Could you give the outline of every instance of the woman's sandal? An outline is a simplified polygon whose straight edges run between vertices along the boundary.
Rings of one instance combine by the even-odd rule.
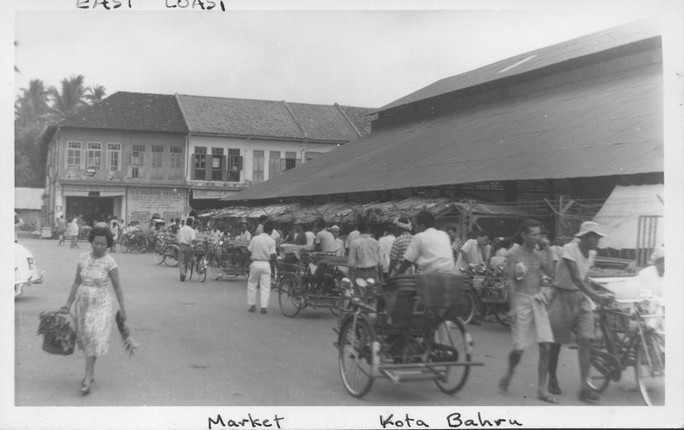
[[[80,390],[81,394],[86,395],[90,393],[91,387],[92,382],[93,384],[94,378],[91,378],[89,383],[86,383],[86,379],[84,378],[81,385]]]

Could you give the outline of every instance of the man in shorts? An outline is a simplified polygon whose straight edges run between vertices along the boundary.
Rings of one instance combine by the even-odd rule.
[[[547,292],[542,290],[541,283],[542,271],[549,276],[553,275],[552,257],[549,243],[542,240],[541,224],[537,221],[529,219],[523,222],[520,229],[523,244],[508,254],[507,269],[510,308],[513,319],[512,327],[513,349],[509,355],[507,373],[499,380],[499,391],[504,393],[508,390],[515,368],[519,363],[524,350],[536,342],[539,346],[538,381],[537,394],[538,399],[551,403],[557,403],[558,399],[548,392],[546,386],[550,347],[553,337],[546,307],[547,299]]]
[[[593,266],[600,237],[605,236],[600,231],[600,225],[594,222],[588,221],[581,224],[580,231],[575,235],[577,239],[563,246],[561,257],[556,269],[556,285],[549,303],[549,315],[555,343],[551,345],[549,368],[549,393],[561,394],[556,373],[561,344],[571,343],[571,332],[575,334],[577,345],[581,380],[578,398],[586,402],[594,402],[600,398],[590,387],[587,382],[590,368],[590,341],[594,337],[595,327],[592,307],[589,298],[599,304],[603,304],[607,299],[599,295],[591,286],[587,278],[588,271]]]

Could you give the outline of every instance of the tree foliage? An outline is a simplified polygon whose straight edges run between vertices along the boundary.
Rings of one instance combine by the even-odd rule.
[[[51,124],[57,124],[62,120],[77,113],[81,109],[100,102],[106,96],[106,89],[100,85],[96,85],[91,88],[84,86],[84,75],[74,75],[62,80],[59,89],[52,86],[46,89],[44,82],[39,79],[34,79],[29,82],[28,88],[23,88],[15,102],[15,187],[43,187],[45,183],[45,177],[47,153],[47,145],[41,144],[40,139],[45,128]]]

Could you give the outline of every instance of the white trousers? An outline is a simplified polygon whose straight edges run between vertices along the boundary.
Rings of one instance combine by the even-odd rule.
[[[261,308],[267,308],[269,303],[270,291],[271,272],[270,263],[266,261],[253,261],[250,266],[250,271],[247,286],[247,300],[249,306],[256,305],[257,285],[260,285],[260,296]]]

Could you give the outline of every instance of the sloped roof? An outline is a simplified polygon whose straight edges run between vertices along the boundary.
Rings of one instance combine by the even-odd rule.
[[[41,210],[43,203],[42,197],[45,191],[43,188],[37,188],[15,187],[15,209]]]
[[[654,185],[622,186],[616,186],[593,220],[601,225],[601,230],[606,235],[599,243],[600,248],[627,249],[635,249],[638,232],[638,220],[640,215],[647,215],[664,216],[664,206],[660,198],[664,198],[664,185],[659,183]],[[664,236],[664,224],[660,221],[659,226],[654,232],[656,239],[656,244],[662,244]]]
[[[397,189],[490,181],[525,180],[620,175],[663,171],[662,64],[652,65],[538,91],[529,94],[465,108],[447,115],[376,131],[369,136],[346,145],[280,175],[277,181],[267,181],[224,199],[233,201]]]
[[[62,121],[58,126],[71,127],[162,132],[187,133],[187,128],[183,116],[173,95],[127,92],[116,92],[95,105],[84,109],[75,115]]]
[[[372,109],[334,105],[321,105],[262,100],[210,97],[176,94],[176,98],[187,122],[190,132],[224,135],[318,140],[347,142],[358,138],[371,132],[365,116],[371,113]]]
[[[383,111],[411,103],[486,83],[491,83],[562,63],[570,60],[577,61],[577,59],[618,47],[622,47],[660,36],[660,32],[656,20],[644,20],[638,22],[627,24],[521,54],[457,75],[442,79],[405,96],[382,107],[377,111]]]

